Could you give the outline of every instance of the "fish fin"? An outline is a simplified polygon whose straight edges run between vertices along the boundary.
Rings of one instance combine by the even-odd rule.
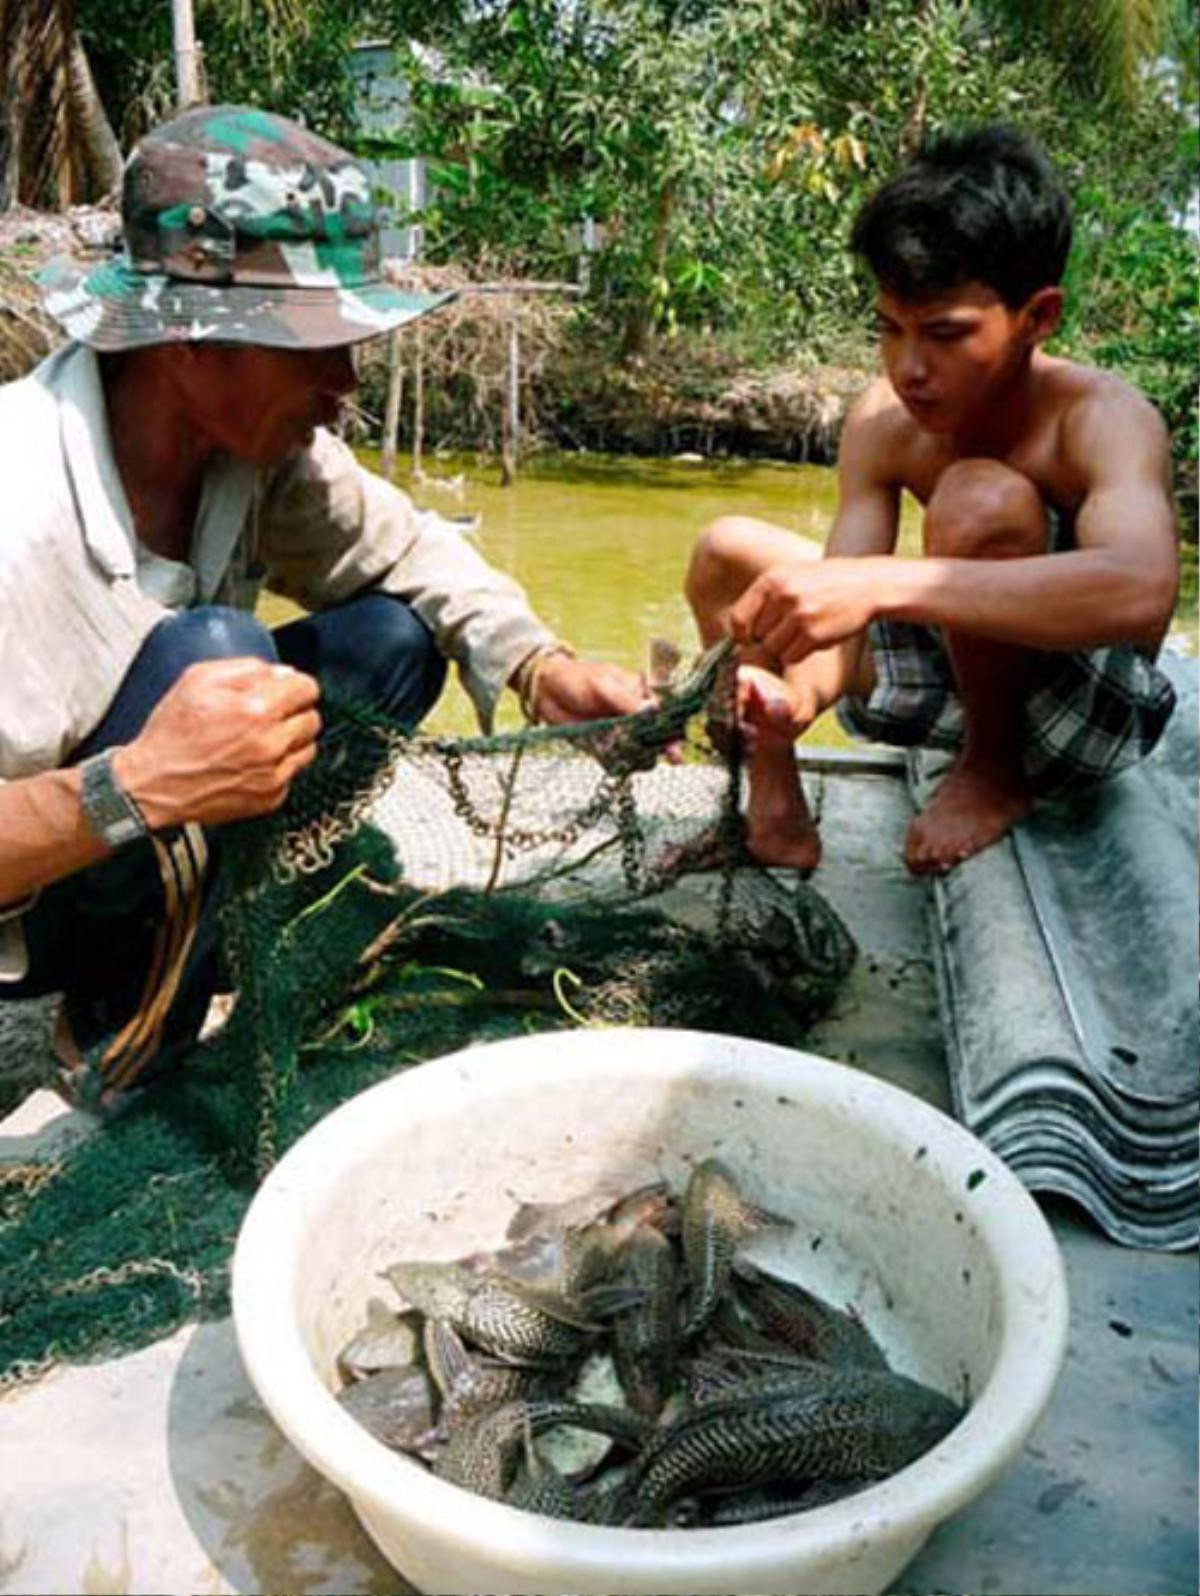
[[[518,1243],[529,1239],[536,1233],[539,1225],[550,1223],[561,1204],[523,1202],[519,1206],[508,1223],[504,1238],[511,1243]]]
[[[450,1322],[442,1319],[427,1318],[423,1330],[423,1344],[429,1369],[443,1397],[448,1397],[459,1379],[470,1371],[470,1359],[464,1342]]]
[[[743,1202],[743,1211],[747,1222],[753,1225],[756,1229],[769,1227],[789,1229],[795,1228],[796,1221],[789,1216],[778,1213],[756,1204],[748,1202]]]
[[[579,1301],[593,1319],[605,1319],[631,1308],[640,1306],[647,1300],[648,1294],[643,1287],[616,1285],[596,1285],[579,1294]]]
[[[579,1301],[566,1298],[559,1294],[508,1276],[501,1276],[506,1290],[546,1315],[581,1330],[593,1332],[601,1327],[587,1316],[584,1301],[590,1293],[584,1293]]]

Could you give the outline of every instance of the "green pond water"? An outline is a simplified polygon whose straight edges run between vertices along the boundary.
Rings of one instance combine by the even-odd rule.
[[[464,460],[440,460],[427,469],[431,482],[411,484],[406,461],[401,461],[396,480],[420,505],[450,515],[479,513],[483,519],[473,539],[487,559],[519,580],[540,616],[582,654],[637,670],[645,667],[650,638],[669,638],[689,657],[699,645],[682,584],[692,547],[699,532],[719,515],[735,512],[753,515],[824,543],[836,503],[836,478],[832,468],[756,462],[724,462],[558,455],[532,458],[510,488],[501,487],[497,468]],[[474,730],[473,716],[458,683],[446,692],[429,724],[437,730],[464,733]],[[848,740],[831,714],[810,729],[810,741],[843,744]],[[905,539],[917,537],[916,514],[906,517]],[[520,723],[510,703],[500,717],[506,726]]]
[[[395,481],[421,506],[450,516],[479,514],[482,523],[472,539],[487,559],[522,583],[540,617],[584,655],[638,669],[645,667],[651,637],[670,638],[689,656],[699,644],[681,586],[696,535],[718,515],[736,512],[756,516],[823,542],[835,511],[836,479],[833,468],[765,462],[725,462],[558,455],[536,457],[525,463],[513,487],[501,487],[498,466],[468,458],[440,458],[428,464],[425,483],[412,483],[409,462],[401,457]],[[477,729],[466,696],[453,678],[427,727],[442,733],[470,735]],[[1184,551],[1189,558],[1177,627],[1194,641],[1196,616],[1196,563],[1194,547]],[[907,553],[919,553],[919,510],[907,502],[902,518],[900,548]],[[825,715],[810,730],[807,741],[844,745],[847,740],[833,716]],[[505,694],[501,725],[519,724],[515,703]],[[280,601],[267,600],[266,618],[275,623],[286,613]],[[377,457],[364,451],[363,463],[377,469]]]

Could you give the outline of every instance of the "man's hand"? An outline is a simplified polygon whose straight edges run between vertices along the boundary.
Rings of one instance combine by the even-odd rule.
[[[152,829],[194,822],[216,824],[271,812],[283,803],[295,775],[315,758],[320,718],[315,708],[320,691],[315,679],[290,667],[247,658],[201,662],[190,666],[158,704],[138,737],[117,751],[113,763],[118,778],[137,803]]]
[[[728,612],[733,635],[740,644],[759,648],[782,667],[799,661],[816,652],[863,632],[874,614],[871,586],[876,560],[834,557],[792,565],[780,565],[763,571]]]
[[[618,666],[554,654],[540,663],[532,706],[539,720],[547,724],[560,724],[600,719],[632,713],[650,706],[656,701],[641,676]]]

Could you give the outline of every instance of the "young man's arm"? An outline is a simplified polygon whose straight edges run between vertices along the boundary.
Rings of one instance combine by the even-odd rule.
[[[1139,396],[1126,389],[1118,395],[1098,394],[1079,402],[1064,419],[1062,449],[1086,488],[1075,522],[1076,549],[1052,556],[996,561],[930,559],[912,563],[883,601],[889,614],[1040,649],[1070,649],[1122,642],[1157,649],[1169,624],[1178,586],[1177,524],[1169,486],[1169,441],[1159,414]]]
[[[895,546],[899,522],[899,488],[889,462],[893,444],[887,409],[890,394],[885,384],[877,381],[854,407],[843,429],[838,458],[838,506],[825,549],[824,562],[805,562],[795,573],[804,581],[819,575],[826,562],[890,557]],[[787,669],[787,682],[792,702],[798,706],[795,731],[802,732],[820,714],[857,686],[866,621],[862,628],[831,647],[815,650]]]
[[[1064,419],[1062,447],[1086,489],[1076,520],[1076,549],[1061,554],[1002,560],[865,558],[828,560],[803,579],[783,569],[765,573],[741,601],[734,615],[735,635],[760,641],[786,661],[795,661],[859,631],[875,616],[917,621],[1041,650],[1070,649],[1122,642],[1156,648],[1169,622],[1178,582],[1176,524],[1168,486],[1169,449],[1164,426],[1150,404],[1125,388],[1088,396]]]

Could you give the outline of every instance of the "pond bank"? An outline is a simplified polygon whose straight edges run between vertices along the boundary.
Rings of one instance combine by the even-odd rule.
[[[557,446],[609,453],[666,456],[692,454],[707,458],[767,459],[791,463],[831,464],[836,457],[837,443],[848,410],[871,379],[868,370],[836,365],[794,365],[752,372],[682,362],[666,357],[627,363],[588,365],[577,358],[547,371],[539,409],[542,428]]]

